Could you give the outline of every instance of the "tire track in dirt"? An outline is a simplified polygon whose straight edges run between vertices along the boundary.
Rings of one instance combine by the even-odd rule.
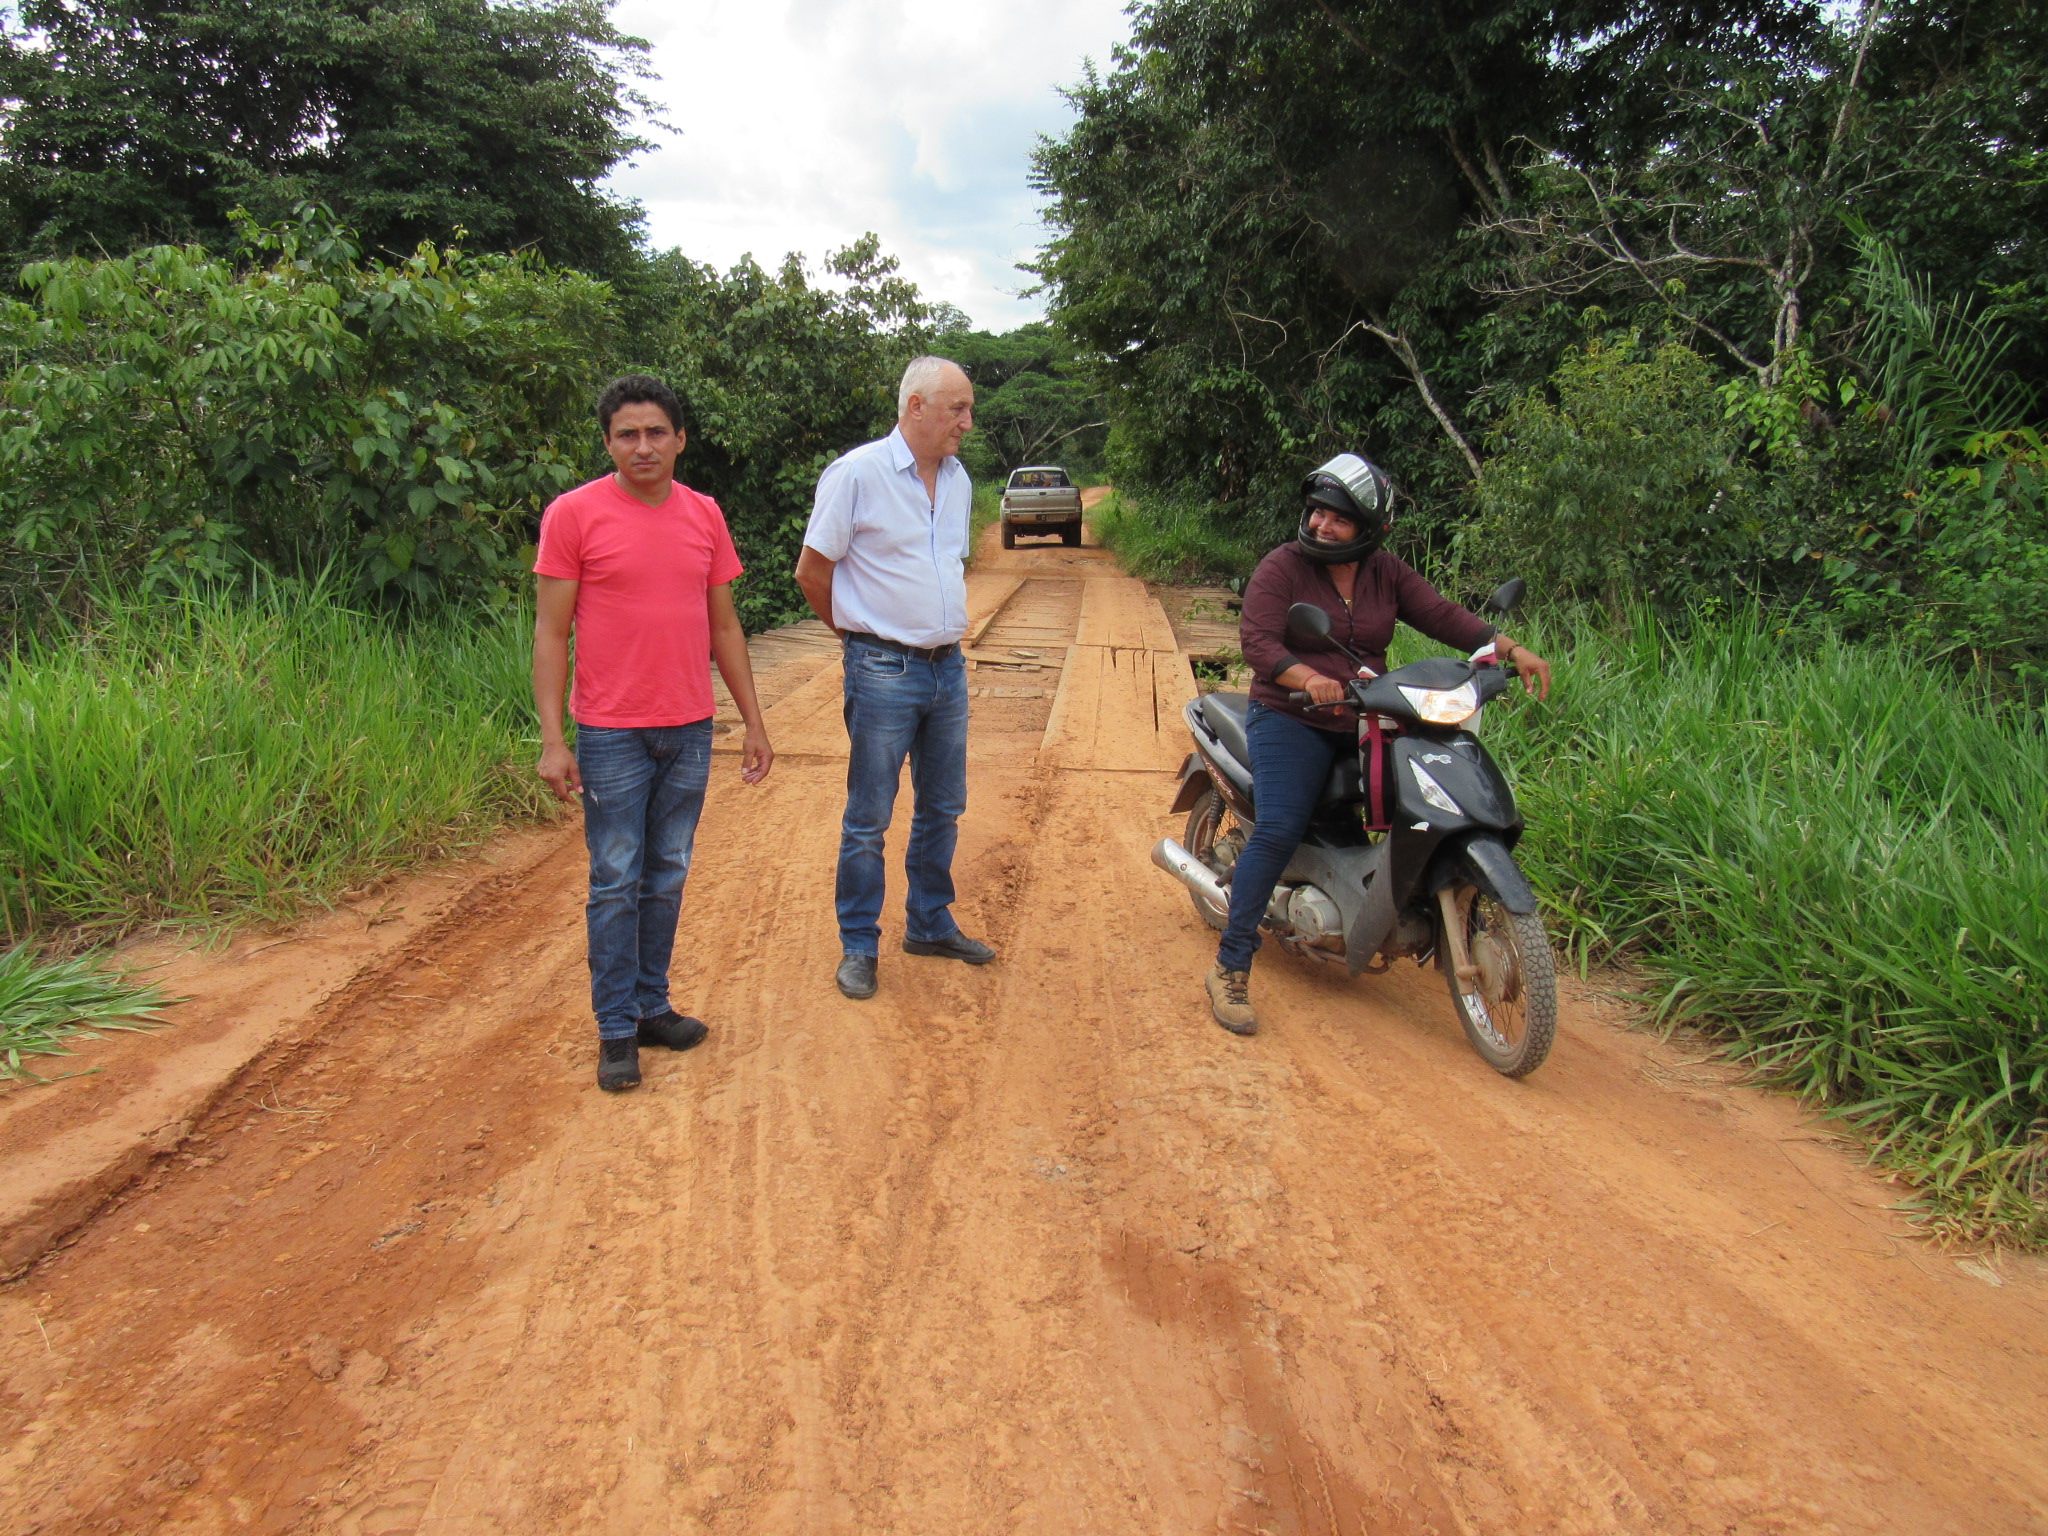
[[[1265,1032],[1241,1042],[1208,1023],[1198,983],[1212,940],[1144,854],[1167,831],[1171,774],[1039,762],[1044,700],[981,699],[959,862],[962,925],[1002,946],[985,970],[885,951],[878,998],[840,999],[829,888],[844,767],[825,757],[789,758],[751,792],[719,754],[678,949],[676,1002],[714,1027],[699,1051],[646,1054],[647,1087],[608,1099],[591,1082],[579,840],[558,832],[332,999],[303,1040],[247,1073],[182,1150],[0,1300],[0,1531],[903,1533],[1974,1532],[2048,1530],[2041,1283],[2016,1264],[1995,1290],[1905,1235],[1875,1186],[1789,1105],[1695,1071],[1574,992],[1551,1064],[1525,1084],[1497,1079],[1464,1046],[1436,976],[1406,967],[1365,981],[1272,955],[1254,978]],[[1112,575],[1096,552],[1043,550],[984,564],[1090,584]],[[1065,733],[1125,753],[1139,722],[1100,718]],[[1136,708],[1137,690],[1097,687],[1085,709]]]

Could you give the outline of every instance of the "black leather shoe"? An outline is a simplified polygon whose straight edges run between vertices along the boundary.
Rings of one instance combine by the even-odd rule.
[[[996,952],[991,946],[972,939],[957,930],[945,939],[933,941],[905,940],[902,947],[909,954],[956,959],[972,965],[985,965],[995,958]]]
[[[628,1038],[601,1038],[597,1078],[599,1087],[606,1092],[621,1092],[638,1086],[642,1080],[638,1062],[638,1047],[636,1039]]]
[[[853,999],[865,999],[873,996],[877,989],[877,960],[875,956],[848,952],[844,955],[834,977],[840,991],[847,997]]]
[[[661,1046],[676,1051],[688,1050],[702,1042],[708,1034],[707,1026],[695,1018],[679,1015],[671,1010],[663,1015],[640,1020],[638,1028],[638,1043],[643,1046]]]

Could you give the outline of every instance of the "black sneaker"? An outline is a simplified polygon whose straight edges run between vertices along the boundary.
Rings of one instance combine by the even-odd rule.
[[[619,1038],[601,1038],[597,1078],[599,1087],[606,1092],[621,1092],[638,1086],[642,1080],[638,1062],[638,1043],[633,1037]]]
[[[638,1028],[638,1043],[643,1046],[662,1046],[674,1051],[689,1050],[703,1041],[708,1033],[708,1027],[696,1018],[678,1015],[672,1010],[660,1016],[640,1020]]]

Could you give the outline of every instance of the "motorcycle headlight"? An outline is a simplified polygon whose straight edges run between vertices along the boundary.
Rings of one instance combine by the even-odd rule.
[[[1457,725],[1469,718],[1479,709],[1478,689],[1472,680],[1448,690],[1425,690],[1401,685],[1400,690],[1421,719],[1429,723],[1443,725]]]

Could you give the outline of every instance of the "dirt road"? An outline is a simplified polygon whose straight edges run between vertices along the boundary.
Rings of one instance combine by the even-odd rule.
[[[99,1048],[114,1067],[315,986],[332,993],[132,1188],[0,1297],[0,1531],[28,1532],[969,1533],[2019,1532],[2048,1530],[2048,1294],[2038,1266],[1948,1256],[1915,1240],[1820,1122],[1620,1025],[1616,1006],[1574,991],[1550,1065],[1524,1084],[1498,1079],[1463,1044],[1436,973],[1407,968],[1355,982],[1276,954],[1254,974],[1264,1032],[1243,1042],[1208,1022],[1199,984],[1210,938],[1145,852],[1164,832],[1186,668],[1157,609],[1098,552],[1044,546],[981,562],[971,805],[958,862],[963,926],[1002,948],[987,970],[900,955],[889,914],[878,998],[841,999],[829,889],[843,770],[830,656],[794,653],[779,668],[774,778],[750,791],[720,757],[678,948],[677,1002],[713,1025],[707,1045],[680,1058],[649,1052],[647,1086],[617,1099],[594,1089],[580,918],[582,853],[574,828],[521,836],[437,888],[373,898],[291,939],[188,963],[178,1029]],[[38,1091],[86,1124],[104,1078]],[[50,1130],[19,1116],[0,1125],[11,1155]]]

